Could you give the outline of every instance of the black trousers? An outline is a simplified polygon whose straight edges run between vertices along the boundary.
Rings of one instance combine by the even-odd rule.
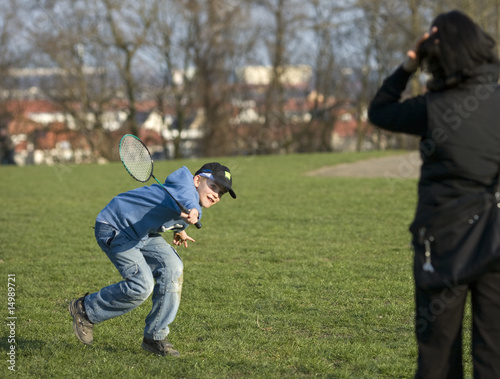
[[[485,274],[479,279],[467,285],[457,286],[451,286],[438,291],[427,291],[416,287],[415,296],[416,312],[415,329],[418,346],[418,366],[415,378],[436,379],[452,378],[459,379],[464,377],[462,358],[462,334],[464,310],[468,293],[471,295],[472,317],[472,351],[474,378],[479,379],[500,379],[500,272],[495,270]]]

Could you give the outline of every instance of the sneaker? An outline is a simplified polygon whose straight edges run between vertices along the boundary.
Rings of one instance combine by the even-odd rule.
[[[70,314],[73,318],[73,327],[75,334],[79,340],[83,343],[87,345],[91,345],[93,341],[93,329],[94,325],[91,323],[86,314],[84,306],[84,300],[86,295],[82,297],[69,303],[68,309]]]
[[[148,339],[144,338],[142,344],[142,348],[147,351],[151,353],[155,354],[159,356],[164,356],[168,355],[177,357],[181,356],[179,352],[173,348],[173,346],[166,338],[163,340],[156,340]]]

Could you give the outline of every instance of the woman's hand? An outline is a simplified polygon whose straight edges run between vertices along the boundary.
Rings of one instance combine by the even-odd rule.
[[[418,49],[421,43],[425,41],[433,34],[437,33],[438,29],[434,26],[431,30],[431,32],[424,33],[422,37],[416,42],[415,47],[407,52],[407,56],[405,61],[403,64],[403,69],[408,72],[415,72],[418,68],[419,64],[419,60],[417,54]]]

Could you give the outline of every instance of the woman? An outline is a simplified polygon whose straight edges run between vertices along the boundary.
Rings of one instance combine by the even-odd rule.
[[[372,123],[387,130],[421,136],[420,148],[423,162],[418,187],[418,204],[411,229],[414,242],[418,239],[417,227],[436,216],[438,207],[462,196],[487,191],[493,193],[497,185],[500,165],[500,90],[498,83],[499,65],[495,41],[467,16],[458,10],[439,15],[433,22],[430,31],[419,40],[414,50],[409,51],[405,62],[385,80],[370,105],[369,116]],[[464,310],[467,294],[471,292],[473,319],[472,332],[472,352],[475,378],[500,378],[500,270],[494,262],[479,277],[462,284],[443,282],[442,288],[426,289],[419,280],[424,270],[433,271],[432,262],[422,265],[423,251],[415,249],[415,264],[416,335],[418,346],[418,359],[417,378],[463,378],[462,351],[462,327]],[[401,101],[402,95],[411,76],[420,66],[430,74],[427,93]]]

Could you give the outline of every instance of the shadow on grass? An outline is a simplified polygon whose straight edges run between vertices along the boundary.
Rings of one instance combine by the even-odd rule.
[[[29,349],[32,350],[41,350],[45,345],[46,347],[46,342],[39,340],[31,340],[27,339],[15,338],[15,342],[10,339],[4,336],[0,341],[0,350],[8,352],[13,348],[17,353],[23,350]]]

